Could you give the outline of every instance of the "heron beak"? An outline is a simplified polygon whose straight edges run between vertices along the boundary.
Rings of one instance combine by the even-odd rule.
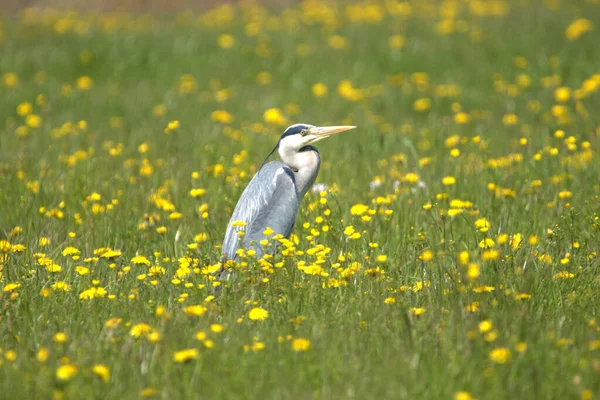
[[[306,136],[310,141],[312,143],[335,134],[356,128],[356,126],[329,126],[327,127],[314,127],[309,129]]]

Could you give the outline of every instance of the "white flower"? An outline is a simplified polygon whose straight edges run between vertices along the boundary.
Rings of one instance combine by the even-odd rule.
[[[375,180],[371,182],[370,183],[370,190],[373,190],[381,186],[382,182],[378,179]]]
[[[320,193],[320,192],[328,190],[328,185],[320,183],[318,184],[313,185],[312,189],[311,189],[313,193]]]

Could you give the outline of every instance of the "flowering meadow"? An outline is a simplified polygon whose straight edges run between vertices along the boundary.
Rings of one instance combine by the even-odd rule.
[[[304,2],[285,7],[244,2],[199,12],[159,14],[25,9],[1,17],[0,36],[0,398],[108,399],[125,398],[264,398],[571,399],[591,399],[600,397],[600,167],[597,154],[600,143],[600,1],[468,0],[416,1],[379,0],[353,3]],[[221,242],[236,200],[286,127],[299,121],[316,125],[355,125],[359,128],[319,142],[322,164],[318,180],[303,201],[291,238],[282,238],[267,229],[262,245],[279,250],[258,260],[253,251],[238,251],[239,261],[226,263],[237,278],[222,282],[215,276],[221,265]]]

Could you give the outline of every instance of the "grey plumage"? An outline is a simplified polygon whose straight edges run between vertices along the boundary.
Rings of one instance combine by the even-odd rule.
[[[293,227],[300,201],[297,190],[293,171],[282,162],[276,161],[264,165],[253,178],[240,197],[227,228],[222,248],[225,259],[232,260],[236,258],[236,251],[240,246],[247,249],[253,248],[257,252],[256,257],[262,256],[262,247],[259,242],[265,238],[263,233],[267,227],[273,228],[274,234],[280,233],[285,237],[289,237]],[[242,228],[235,227],[231,224],[236,221],[246,221],[246,226]],[[242,238],[238,238],[237,230],[244,230],[246,235]]]
[[[339,132],[355,128],[350,126],[318,127],[306,124],[297,124],[288,127],[281,137],[271,154],[277,150],[282,161],[270,162],[262,166],[245,189],[238,201],[226,230],[222,251],[224,260],[236,260],[238,248],[252,249],[256,251],[256,258],[262,257],[264,249],[260,242],[275,235],[280,234],[287,238],[291,235],[301,201],[316,179],[320,165],[320,158],[318,150],[310,144]],[[274,233],[267,237],[263,232],[270,227]],[[245,226],[236,226],[235,221],[244,221]],[[238,237],[239,230],[245,230],[244,236]],[[269,249],[270,253],[277,247],[274,243]]]

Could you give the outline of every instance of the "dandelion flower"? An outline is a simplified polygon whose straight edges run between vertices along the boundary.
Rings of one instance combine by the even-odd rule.
[[[428,262],[432,260],[434,255],[432,250],[425,250],[419,255],[419,259],[424,262]]]
[[[352,206],[350,211],[352,215],[357,216],[363,215],[364,214],[369,210],[369,206],[362,204],[359,203]]]
[[[445,186],[451,186],[455,184],[456,183],[456,179],[452,176],[447,176],[442,179],[442,184]]]
[[[194,316],[202,316],[206,313],[207,309],[207,308],[201,305],[192,305],[190,306],[189,306],[184,309],[184,313],[189,317]]]
[[[175,352],[173,355],[173,361],[177,363],[182,363],[187,362],[194,359],[198,359],[199,353],[197,349],[191,348],[193,349],[187,349]]]
[[[458,391],[460,392],[456,392],[454,396],[454,400],[474,400],[474,398],[469,392],[463,391]]]
[[[7,283],[3,288],[3,292],[12,292],[21,286],[21,284],[17,283]]]
[[[421,307],[418,308],[414,307],[410,309],[410,313],[416,316],[420,316],[424,314],[426,311],[426,309]]]
[[[312,86],[312,90],[313,96],[318,98],[326,96],[328,92],[328,88],[325,84],[318,82],[320,83],[317,83]]]
[[[510,359],[511,357],[511,353],[509,349],[505,347],[498,347],[500,348],[496,348],[490,352],[489,357],[491,361],[497,364],[503,364],[507,363]]]
[[[251,309],[248,315],[249,319],[256,321],[262,321],[268,318],[270,313],[266,310],[259,307],[256,307]]]
[[[152,327],[149,325],[145,323],[140,323],[133,326],[130,331],[129,334],[134,337],[137,338],[145,337],[147,335],[152,331]]]
[[[110,370],[106,365],[100,364],[96,364],[98,365],[94,365],[92,369],[93,373],[103,381],[108,382],[110,378]]]
[[[302,352],[306,351],[310,348],[311,344],[310,340],[303,338],[295,338],[292,342],[292,349],[297,352]]]
[[[56,371],[56,378],[62,381],[68,381],[72,379],[77,373],[77,368],[75,365],[71,364],[67,364],[60,366]]]
[[[224,49],[228,49],[232,48],[235,44],[235,39],[232,35],[228,34],[223,34],[218,37],[218,38],[217,42],[219,46],[220,47]]]
[[[150,266],[151,264],[149,260],[144,256],[139,255],[134,257],[131,260],[132,263],[138,265],[145,265]]]
[[[120,251],[116,250],[108,250],[101,255],[102,258],[114,258],[118,257],[122,254]]]

